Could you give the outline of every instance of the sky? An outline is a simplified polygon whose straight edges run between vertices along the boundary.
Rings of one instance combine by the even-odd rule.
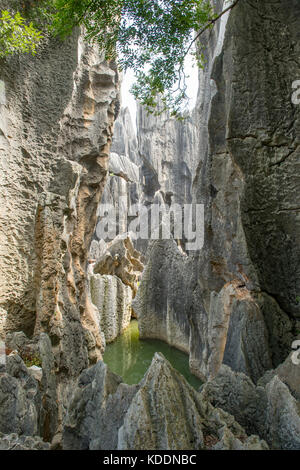
[[[187,93],[190,99],[189,108],[192,110],[196,103],[197,94],[198,90],[198,70],[197,66],[193,61],[192,56],[188,56],[186,61],[185,72],[189,77],[187,80]],[[136,104],[135,100],[133,96],[129,91],[131,87],[135,80],[134,75],[132,70],[128,70],[124,76],[122,84],[122,107],[128,107],[130,111],[131,116],[135,129],[136,127]]]

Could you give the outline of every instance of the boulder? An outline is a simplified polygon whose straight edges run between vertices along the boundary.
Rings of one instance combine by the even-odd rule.
[[[121,378],[110,372],[105,364],[100,360],[96,365],[82,373],[75,389],[64,421],[63,434],[63,448],[67,450],[82,450],[86,449],[101,450],[112,450],[117,448],[118,436],[118,431],[123,422],[124,416],[134,395],[138,386],[130,386],[123,384]]]
[[[0,450],[8,450],[12,451],[21,450],[21,451],[28,450],[50,450],[50,444],[42,441],[42,439],[38,436],[19,436],[16,434],[9,434],[7,435],[0,433]]]
[[[122,379],[109,371],[106,365],[100,361],[93,367],[83,372],[74,391],[64,423],[63,434],[63,449],[139,450],[194,450],[209,449],[218,444],[217,448],[226,449],[268,449],[267,444],[256,436],[249,437],[233,417],[221,409],[213,407],[202,395],[189,385],[183,376],[172,367],[162,354],[156,353],[149,368],[141,382],[137,385],[130,386],[122,383]]]
[[[266,441],[272,449],[296,450],[300,450],[300,403],[292,395],[287,385],[284,384],[276,373],[271,374],[267,373],[264,378],[260,380],[257,386],[252,382],[250,378],[243,373],[233,371],[227,366],[223,365],[214,379],[207,381],[201,389],[201,393],[205,399],[211,402],[214,406],[218,406],[234,416],[247,432],[256,434]]]
[[[40,402],[40,392],[38,383],[29,372],[23,361],[16,353],[7,357],[7,372],[0,375],[0,431],[4,434],[16,433],[22,435],[33,436],[38,434],[39,424],[39,419],[38,406]]]

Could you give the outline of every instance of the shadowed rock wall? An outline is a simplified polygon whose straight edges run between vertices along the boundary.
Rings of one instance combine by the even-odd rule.
[[[29,336],[37,335],[41,332],[48,332],[53,347],[58,372],[70,376],[77,376],[83,368],[100,357],[102,346],[95,311],[87,295],[86,267],[89,248],[96,224],[96,212],[106,178],[113,125],[118,109],[118,75],[115,64],[103,61],[96,48],[84,44],[77,30],[67,41],[46,40],[35,57],[27,56],[13,57],[1,62],[2,102],[0,106],[0,243],[1,249],[0,276],[1,333],[22,330]]]
[[[190,263],[179,260],[167,261],[169,250],[166,245],[164,255],[160,241],[152,251],[155,255],[161,249],[160,265],[166,266],[162,271],[151,258],[144,274],[134,307],[141,323],[144,337],[154,337],[152,326],[162,317],[160,335],[167,339],[172,337],[169,325],[177,324],[189,345],[191,369],[199,376],[214,376],[223,362],[238,371],[248,374],[255,382],[267,370],[280,364],[288,355],[299,324],[300,307],[297,301],[297,289],[299,285],[299,188],[299,119],[300,107],[291,104],[292,84],[299,76],[298,61],[300,45],[298,25],[300,14],[300,4],[294,1],[264,1],[246,0],[238,3],[228,16],[224,15],[214,30],[205,37],[207,65],[200,75],[199,96],[195,114],[200,138],[198,164],[193,182],[193,201],[205,204],[205,244],[201,252],[190,254]],[[164,307],[158,308],[152,293],[160,287],[166,278],[173,281],[164,285]],[[175,298],[183,289],[180,306]],[[215,2],[221,12],[222,2]],[[189,161],[190,156],[182,155],[183,160]]]

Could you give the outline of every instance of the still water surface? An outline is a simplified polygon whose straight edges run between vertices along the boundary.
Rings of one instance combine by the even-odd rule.
[[[150,365],[155,352],[161,352],[172,365],[175,368],[181,373],[194,388],[198,389],[202,382],[189,371],[189,360],[188,355],[168,345],[164,341],[150,339],[144,340],[139,339],[138,323],[137,320],[132,320],[129,326],[119,338],[107,346],[103,358],[104,361],[112,372],[122,377],[124,382],[128,384],[137,384],[143,377]]]

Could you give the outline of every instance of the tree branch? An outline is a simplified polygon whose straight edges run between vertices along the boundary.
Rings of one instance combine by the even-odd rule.
[[[200,30],[200,31],[191,42],[184,56],[184,58],[186,57],[190,50],[193,45],[197,40],[210,26],[214,24],[226,13],[231,10],[237,5],[240,0],[235,0],[235,1],[232,5],[228,7],[220,13],[217,17],[213,18],[207,23],[205,27]]]

